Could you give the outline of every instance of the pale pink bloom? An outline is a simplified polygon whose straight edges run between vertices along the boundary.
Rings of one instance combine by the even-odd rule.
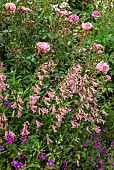
[[[19,110],[22,111],[23,109],[23,107],[19,104],[18,103]]]
[[[94,128],[93,126],[93,130],[94,130],[98,133],[102,132],[101,131],[100,127],[99,126],[95,126]]]
[[[46,68],[47,70],[47,65],[43,64],[45,65],[41,65],[40,68],[44,73],[48,73],[47,72]]]
[[[47,145],[51,145],[49,144],[53,142],[49,137],[50,136],[46,135],[47,143]]]
[[[65,109],[66,108],[60,107],[59,110],[62,116],[67,115],[65,114],[69,111]]]
[[[14,109],[18,108],[17,107],[17,103],[15,101],[14,103],[11,107]]]
[[[56,118],[58,119],[58,122],[61,122],[63,118],[63,116],[59,114],[56,114]]]
[[[56,126],[59,127],[62,125],[58,122],[55,122]]]
[[[58,88],[62,91],[60,92],[64,92],[63,93],[67,91],[66,87],[67,86],[63,84]]]
[[[8,123],[5,123],[4,128],[4,130],[6,130],[8,126]]]
[[[69,18],[67,17],[63,20],[68,21],[69,21]]]
[[[56,107],[53,103],[52,108],[52,113],[53,115],[56,111]]]
[[[0,96],[0,100],[4,99],[3,95],[1,93]]]
[[[85,30],[89,30],[93,28],[93,25],[91,23],[87,22],[86,23],[82,23],[82,28]]]
[[[3,129],[3,123],[0,122],[0,129]]]
[[[100,12],[96,10],[92,12],[92,16],[96,18],[98,18],[100,16]]]
[[[1,117],[1,121],[4,122],[8,120],[5,114],[3,113]]]
[[[5,131],[5,138],[8,134],[11,135],[13,137],[17,136],[15,134],[15,133],[9,130],[10,131]]]
[[[103,113],[106,117],[107,116],[109,115],[104,111],[102,111],[102,115]]]
[[[101,61],[101,62],[97,64],[96,69],[105,73],[107,73],[109,70],[109,65],[103,61]]]
[[[40,107],[40,111],[43,113],[41,114],[48,114],[48,109],[43,107],[41,109]]]
[[[80,114],[76,114],[76,116],[77,120],[81,120],[83,118]]]
[[[72,13],[73,12],[65,11],[67,10],[63,11],[60,11],[59,9],[57,16],[66,16]]]
[[[98,55],[100,55],[104,52],[102,50],[98,50]]]
[[[18,114],[16,115],[19,119],[22,115],[22,114],[20,110],[18,110]]]
[[[11,118],[12,117],[16,116],[14,115],[15,111],[16,110],[13,110]]]
[[[57,131],[56,127],[57,128],[56,126],[52,125],[52,127],[55,134]]]
[[[37,106],[33,105],[31,105],[31,109],[33,113],[35,113],[37,109]]]
[[[37,100],[34,96],[30,96],[30,102],[29,100],[28,104],[32,105],[36,104]]]
[[[81,125],[79,124],[78,123],[71,120],[71,121],[72,128],[76,128]]]
[[[46,53],[48,53],[50,50],[50,44],[46,42],[39,42],[37,43],[36,44],[36,45],[39,51]]]
[[[11,12],[15,12],[16,8],[15,4],[13,3],[6,3],[5,6],[5,8]]]
[[[18,101],[21,105],[22,104],[24,103],[21,97],[21,96],[18,95],[17,99],[17,103]]]
[[[38,73],[35,73],[39,79],[39,80],[43,80],[44,76],[43,75],[42,77],[40,72],[36,72]]]
[[[49,104],[50,101],[50,98],[44,97],[43,98],[45,105],[50,106],[50,102]]]
[[[23,126],[24,126],[22,130],[21,131],[21,135],[23,136],[25,136],[31,133],[28,131],[28,127],[29,124],[28,123],[30,122],[25,122]],[[27,125],[27,124],[28,124],[28,125]]]
[[[2,74],[0,74],[0,81],[3,82],[6,80],[6,76]]]
[[[98,118],[97,121],[97,123],[103,123],[103,125],[106,121],[101,118]]]
[[[55,99],[58,105],[60,103],[60,99],[59,96],[56,96]]]
[[[95,49],[100,50],[104,48],[101,44],[98,44],[94,43],[93,45],[93,49],[94,47]]]
[[[30,8],[25,8],[27,7],[22,6],[22,11],[20,12],[27,12],[31,11]]]
[[[108,75],[106,75],[105,79],[107,80],[105,81],[110,81],[111,79],[112,78]]]
[[[69,21],[72,22],[78,22],[79,18],[76,14],[73,14],[69,17]]]
[[[35,123],[38,128],[41,127],[42,123],[41,123],[37,120],[35,120]]]
[[[38,85],[37,83],[34,87],[33,85],[33,89],[35,93],[36,91],[36,94],[39,94],[41,89]]]
[[[80,164],[78,160],[77,161],[77,166],[80,167]]]
[[[9,96],[9,94],[6,94],[5,98],[3,99],[7,101]]]
[[[78,103],[78,100],[74,100],[74,102],[77,106]]]
[[[48,92],[48,96],[52,99],[54,97],[55,93],[56,92]]]

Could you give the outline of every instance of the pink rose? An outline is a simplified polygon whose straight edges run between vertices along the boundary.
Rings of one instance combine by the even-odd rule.
[[[40,42],[36,43],[36,45],[38,49],[39,50],[45,53],[48,53],[50,50],[50,44],[46,42]]]
[[[109,65],[103,61],[101,61],[101,62],[97,64],[96,69],[105,73],[107,73],[109,70]]]
[[[91,23],[87,22],[88,23],[82,23],[82,28],[85,30],[89,30],[93,28],[93,25]]]
[[[5,8],[11,12],[15,12],[16,8],[15,4],[13,3],[6,3],[5,6]]]
[[[94,43],[93,46],[93,48],[97,48],[95,49],[99,50],[103,49],[103,46],[100,44],[98,44]]]
[[[93,10],[92,16],[96,18],[98,18],[100,16],[100,12],[96,10],[94,12]]]
[[[104,52],[102,50],[98,50],[98,55],[100,55]]]
[[[22,7],[22,11],[20,12],[26,12],[31,11],[30,8],[25,8],[23,5]]]
[[[76,21],[76,23],[79,19],[79,18],[76,14],[72,14],[69,18],[69,21],[72,22]]]
[[[108,75],[106,75],[105,79],[107,80],[105,81],[110,81],[111,79],[112,78]]]

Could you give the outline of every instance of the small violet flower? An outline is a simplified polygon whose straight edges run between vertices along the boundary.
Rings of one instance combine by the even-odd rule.
[[[7,134],[6,137],[6,141],[7,139],[6,143],[8,144],[12,144],[14,141],[14,137],[13,139],[12,135]]]
[[[20,162],[13,160],[11,163],[12,166],[16,169],[24,169],[24,164]]]
[[[4,147],[2,146],[0,146],[0,152],[4,151]]]
[[[90,157],[89,161],[92,163],[93,161],[93,157]]]
[[[39,156],[43,161],[45,159],[47,155],[45,154],[47,153],[40,152]]]
[[[88,142],[85,141],[83,144],[83,146],[88,147]]]
[[[10,107],[12,107],[12,104],[11,103],[6,101],[5,103],[4,101],[4,104]]]
[[[53,160],[48,160],[47,165],[51,167],[55,167],[53,166],[55,165]]]
[[[21,140],[23,143],[27,141],[27,136],[22,136]]]

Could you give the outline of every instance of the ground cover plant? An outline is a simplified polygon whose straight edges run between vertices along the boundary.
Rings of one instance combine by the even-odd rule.
[[[33,0],[15,0],[9,1],[5,0],[1,0],[0,5],[0,169],[5,170],[21,169],[30,170],[84,170],[110,170],[114,168],[114,105],[114,97],[113,93],[114,85],[114,33],[113,29],[114,25],[114,18],[113,3],[109,1],[86,1],[88,2],[78,1],[75,5],[75,1],[51,1]]]

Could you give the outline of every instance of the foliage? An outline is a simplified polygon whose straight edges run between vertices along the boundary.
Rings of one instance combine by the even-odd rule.
[[[2,170],[23,169],[31,170],[35,169],[54,170],[96,169],[100,170],[105,169],[109,170],[113,169],[113,163],[114,137],[113,133],[114,121],[113,111],[114,105],[114,97],[113,93],[114,85],[114,52],[113,54],[114,44],[113,40],[114,34],[113,29],[114,25],[113,18],[113,11],[106,7],[102,9],[102,4],[93,3],[88,4],[85,11],[82,4],[71,11],[71,8],[67,5],[61,4],[62,2],[51,1],[45,0],[33,1],[27,1],[23,0],[11,1],[17,6],[13,13],[10,8],[6,9],[7,0],[2,0],[0,8],[0,59],[1,61],[0,68],[0,140],[1,144],[0,149],[0,167]],[[95,10],[101,11],[97,16],[92,15]],[[80,1],[70,1],[69,4],[73,4]],[[55,2],[59,5],[54,6]],[[80,6],[83,10],[79,10]]]

